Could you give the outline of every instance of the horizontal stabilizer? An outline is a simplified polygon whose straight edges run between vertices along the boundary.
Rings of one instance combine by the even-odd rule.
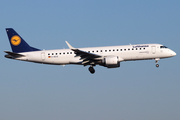
[[[17,53],[6,51],[3,51],[8,54],[4,56],[7,58],[14,58],[23,57],[24,55]]]

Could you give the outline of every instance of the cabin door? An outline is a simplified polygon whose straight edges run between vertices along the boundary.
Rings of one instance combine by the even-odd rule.
[[[45,52],[42,52],[41,55],[42,62],[43,61],[45,60]]]
[[[155,54],[156,52],[156,46],[152,46],[151,48],[152,54]]]

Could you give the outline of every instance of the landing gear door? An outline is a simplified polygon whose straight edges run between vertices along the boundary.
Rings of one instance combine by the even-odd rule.
[[[157,53],[156,52],[156,46],[151,46],[152,55],[153,54]]]

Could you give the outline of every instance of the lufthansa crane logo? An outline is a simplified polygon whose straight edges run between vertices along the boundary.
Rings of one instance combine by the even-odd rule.
[[[19,45],[21,42],[21,38],[18,36],[16,35],[11,38],[11,43],[15,46]]]

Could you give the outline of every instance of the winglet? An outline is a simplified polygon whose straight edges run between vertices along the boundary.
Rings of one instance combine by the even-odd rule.
[[[65,41],[69,48],[72,49],[76,49],[70,45],[67,41]]]

